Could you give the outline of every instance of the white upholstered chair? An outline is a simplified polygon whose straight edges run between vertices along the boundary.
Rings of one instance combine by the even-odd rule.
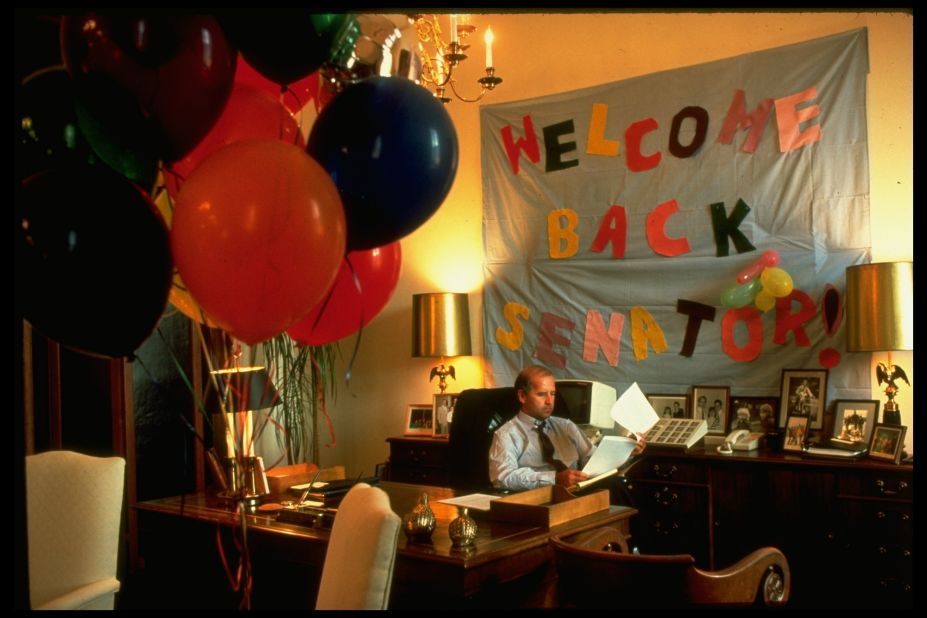
[[[364,483],[357,483],[342,499],[333,524],[322,573],[315,609],[332,610],[386,609],[389,601],[401,520],[391,509],[388,495],[382,490]]]
[[[69,451],[49,451],[26,457],[26,498],[30,600],[32,609],[113,609],[115,596],[121,585],[116,577],[125,476],[125,460],[118,457],[100,458]]]

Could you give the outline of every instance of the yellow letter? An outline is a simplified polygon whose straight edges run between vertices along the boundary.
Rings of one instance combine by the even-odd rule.
[[[587,145],[586,150],[587,154],[601,155],[614,157],[618,155],[620,150],[620,142],[617,140],[613,140],[605,138],[605,130],[607,121],[608,105],[601,103],[594,103],[592,106],[592,114],[587,139]]]
[[[555,259],[561,259],[571,257],[578,251],[579,237],[574,231],[578,223],[578,215],[573,209],[557,209],[548,214],[548,235],[550,258]],[[566,227],[562,228],[559,225],[561,216],[566,218]],[[564,242],[566,247],[561,248]]]
[[[519,316],[526,320],[530,317],[530,311],[526,306],[516,303],[507,303],[503,309],[503,315],[505,320],[510,324],[512,328],[511,332],[505,331],[502,327],[498,327],[495,331],[496,341],[502,346],[513,351],[520,347],[524,338],[524,331],[522,325],[516,318]]]
[[[647,345],[649,341],[655,353],[662,353],[668,348],[664,333],[648,311],[642,307],[637,306],[630,309],[632,345],[635,356],[638,361],[647,358]]]

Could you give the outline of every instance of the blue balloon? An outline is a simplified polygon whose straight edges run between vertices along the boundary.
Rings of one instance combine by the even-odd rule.
[[[394,242],[415,230],[431,217],[442,204],[452,185],[458,164],[458,141],[453,124],[442,103],[424,88],[402,77],[373,77],[348,87],[327,105],[313,126],[306,149],[328,172],[340,192],[348,224],[347,245],[349,251],[373,249]]]

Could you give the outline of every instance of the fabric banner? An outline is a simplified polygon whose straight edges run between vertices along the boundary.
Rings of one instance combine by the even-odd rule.
[[[846,353],[842,311],[822,311],[826,289],[835,288],[842,308],[846,266],[870,261],[866,80],[869,68],[866,28],[829,37],[555,95],[481,107],[484,261],[484,344],[487,384],[510,385],[521,367],[535,362],[549,367],[558,378],[599,380],[622,391],[635,381],[648,393],[684,393],[693,385],[729,385],[733,396],[779,395],[782,369],[828,369],[827,398],[869,398],[869,355]],[[762,284],[763,257],[777,255],[779,263]],[[741,286],[737,276],[752,269],[757,276]],[[754,291],[764,289],[774,295],[752,301]]]

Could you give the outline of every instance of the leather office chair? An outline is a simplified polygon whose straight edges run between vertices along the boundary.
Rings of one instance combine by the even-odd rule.
[[[116,579],[125,477],[125,460],[118,457],[100,458],[69,451],[51,451],[26,457],[26,499],[30,597],[32,609],[114,609],[115,593],[120,589],[120,582]]]
[[[316,605],[317,610],[359,610],[386,609],[389,601],[401,521],[400,517],[391,510],[389,497],[383,490],[364,483],[358,483],[350,489],[341,502],[334,520],[325,557]]]
[[[678,608],[694,605],[783,605],[788,601],[790,589],[790,571],[787,559],[778,549],[771,547],[758,549],[728,568],[716,571],[706,571],[695,567],[692,555],[637,555],[629,552],[624,534],[612,528],[603,528],[569,542],[557,536],[551,538],[558,576],[558,594],[560,607],[605,608]]]

